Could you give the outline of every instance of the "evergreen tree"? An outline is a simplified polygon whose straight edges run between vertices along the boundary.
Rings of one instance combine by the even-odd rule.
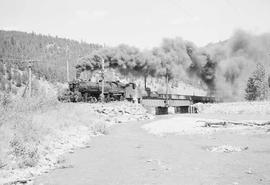
[[[248,79],[247,86],[247,87],[245,91],[246,91],[246,97],[245,95],[246,100],[251,101],[255,101],[258,93],[257,92],[257,88],[255,86],[255,81],[253,77],[251,77]]]
[[[246,96],[245,98],[250,101],[259,100],[264,100],[267,98],[268,90],[268,86],[267,82],[265,69],[263,65],[259,63],[258,63],[256,67],[256,69],[252,74],[252,76],[248,79],[246,91]]]

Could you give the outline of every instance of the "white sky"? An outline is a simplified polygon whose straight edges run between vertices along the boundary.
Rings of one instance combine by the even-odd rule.
[[[190,40],[199,46],[202,46],[210,42],[215,42],[226,39],[237,29],[241,28],[256,34],[270,32],[270,0],[75,0],[0,0],[0,29],[9,30],[15,30],[47,34],[95,43],[110,45],[112,46],[124,43],[142,48],[148,48],[159,45],[164,37],[172,38],[178,36],[186,40]]]

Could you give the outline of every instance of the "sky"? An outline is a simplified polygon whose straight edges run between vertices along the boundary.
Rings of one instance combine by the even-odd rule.
[[[211,42],[218,42],[229,38],[236,29],[243,29],[254,34],[258,34],[270,32],[270,0],[0,0],[0,29],[7,30],[14,30],[39,33],[43,34],[68,38],[86,42],[104,44],[110,46],[115,46],[122,43],[138,47],[142,49],[148,49],[160,45],[163,38],[170,38],[179,37],[193,42],[198,46],[203,46]]]

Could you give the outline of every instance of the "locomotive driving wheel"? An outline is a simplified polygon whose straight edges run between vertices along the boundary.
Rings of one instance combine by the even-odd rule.
[[[83,102],[87,102],[87,93],[84,93],[83,96]]]
[[[96,103],[97,101],[96,97],[91,96],[90,99],[90,103]]]
[[[97,98],[95,97],[93,97],[93,103],[97,103]]]
[[[120,97],[120,101],[124,101],[124,96],[122,94]]]
[[[76,91],[74,94],[74,101],[76,102],[80,102],[82,100],[82,96],[80,92]]]
[[[105,103],[110,102],[110,95],[106,95],[108,96],[105,96],[104,101],[107,102]]]

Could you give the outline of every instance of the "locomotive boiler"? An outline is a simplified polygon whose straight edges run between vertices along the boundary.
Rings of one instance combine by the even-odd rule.
[[[93,103],[97,102],[101,100],[102,89],[102,85],[101,81],[97,82],[93,82],[84,80],[76,80],[69,82],[69,87],[59,98],[60,101],[69,102],[88,102]],[[114,101],[120,101],[125,99],[132,100],[135,98],[136,94],[136,85],[133,83],[129,83],[125,84],[118,81],[107,81],[105,82],[104,83],[104,100],[105,102]]]

